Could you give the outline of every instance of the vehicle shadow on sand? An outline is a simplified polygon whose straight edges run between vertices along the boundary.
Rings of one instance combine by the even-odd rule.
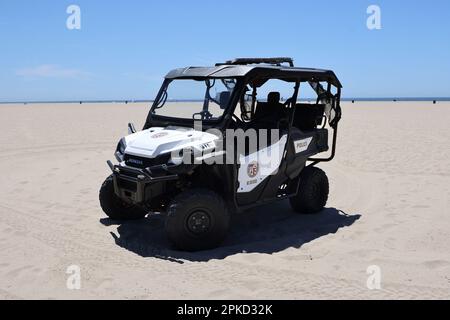
[[[326,235],[335,233],[341,228],[350,226],[362,216],[358,214],[349,215],[334,208],[328,208],[315,215],[301,215],[293,213],[287,201],[283,201],[237,214],[233,218],[230,233],[221,247],[211,250],[196,252],[182,252],[175,249],[167,239],[164,230],[164,215],[151,215],[142,220],[125,222],[120,224],[110,219],[101,219],[100,222],[105,225],[117,225],[117,233],[111,232],[116,244],[143,257],[153,257],[180,263],[186,261],[208,261],[212,259],[223,259],[228,256],[240,253],[261,253],[270,254],[282,251],[291,247],[298,248],[307,243]]]

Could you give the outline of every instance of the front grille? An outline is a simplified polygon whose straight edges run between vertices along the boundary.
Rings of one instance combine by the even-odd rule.
[[[157,157],[152,159],[150,158],[141,157],[129,155],[126,154],[124,157],[125,164],[128,166],[142,169],[154,166],[165,164],[167,164],[170,159],[170,153],[166,153],[168,154],[161,155]]]
[[[119,177],[118,182],[119,187],[130,191],[135,192],[137,191],[137,184],[134,182],[129,181],[124,179],[120,179]]]

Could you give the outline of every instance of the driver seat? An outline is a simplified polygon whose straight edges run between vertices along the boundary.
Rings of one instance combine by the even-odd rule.
[[[286,110],[284,105],[280,101],[280,92],[270,92],[267,98],[267,102],[258,102],[254,117],[255,121],[255,128],[278,129],[280,120],[286,118]]]
[[[280,92],[270,92],[267,98],[267,102],[258,102],[254,117],[255,120],[251,123],[251,127],[257,130],[262,129],[267,129],[267,145],[271,145],[271,129],[279,129],[284,130],[280,126],[281,120],[286,119],[287,115],[285,106],[280,101]],[[258,146],[260,143],[258,140]]]
[[[281,114],[284,113],[284,105],[280,101],[280,92],[270,92],[267,97],[267,102],[258,102],[257,107],[255,113],[255,118],[258,119],[270,118],[271,119],[276,119],[280,118]]]

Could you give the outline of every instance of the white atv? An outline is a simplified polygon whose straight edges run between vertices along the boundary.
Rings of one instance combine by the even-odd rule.
[[[329,190],[328,179],[323,171],[314,166],[320,162],[333,160],[335,154],[338,122],[341,116],[340,102],[341,84],[332,71],[315,69],[295,68],[291,58],[257,58],[253,59],[238,59],[210,67],[192,67],[173,70],[167,76],[154,102],[142,131],[137,133],[133,125],[129,124],[129,135],[119,141],[115,154],[118,164],[107,161],[113,173],[103,184],[100,190],[100,203],[103,210],[110,218],[118,220],[141,219],[151,212],[163,212],[167,214],[166,227],[168,237],[179,249],[193,251],[214,248],[225,239],[230,223],[230,214],[256,206],[288,198],[294,210],[301,213],[319,213],[326,204]],[[292,96],[282,103],[279,92],[270,92],[266,99],[258,99],[258,92],[272,79],[293,84]],[[296,103],[301,83],[309,83],[318,96],[315,104]],[[331,155],[326,158],[310,158],[319,153],[328,151],[328,127],[333,130]],[[249,142],[252,132],[257,132],[255,143]]]

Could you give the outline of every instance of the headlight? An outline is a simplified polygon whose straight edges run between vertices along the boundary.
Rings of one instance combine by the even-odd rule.
[[[121,162],[123,161],[123,157],[125,153],[126,146],[126,142],[124,138],[122,138],[119,142],[117,146],[115,154],[116,158],[119,162]]]
[[[123,155],[125,152],[126,146],[126,142],[124,138],[122,138],[119,142],[117,148],[117,150],[116,151]]]

